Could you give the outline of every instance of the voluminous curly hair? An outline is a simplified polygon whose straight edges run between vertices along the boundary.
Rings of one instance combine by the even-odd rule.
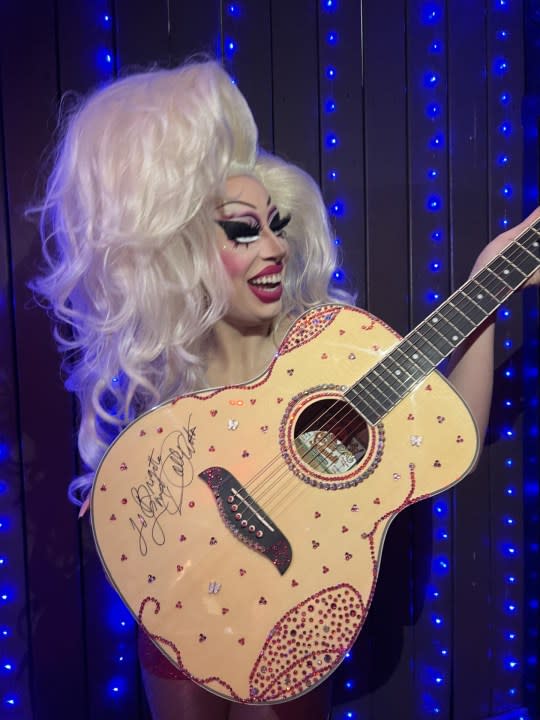
[[[246,101],[218,63],[209,61],[187,64],[174,70],[156,70],[127,77],[95,92],[67,117],[43,201],[38,207],[45,265],[32,287],[57,320],[55,335],[64,359],[67,388],[76,393],[80,405],[79,452],[89,471],[95,470],[114,435],[141,412],[174,395],[204,387],[205,347],[213,326],[227,311],[229,285],[215,243],[214,213],[228,177],[246,173],[261,181],[282,213],[293,216],[288,231],[291,253],[284,282],[283,312],[294,316],[312,305],[332,299],[348,300],[348,296],[329,295],[329,286],[336,259],[325,207],[316,184],[302,170],[258,149],[256,126]],[[92,472],[72,482],[69,496],[78,503],[91,487]]]

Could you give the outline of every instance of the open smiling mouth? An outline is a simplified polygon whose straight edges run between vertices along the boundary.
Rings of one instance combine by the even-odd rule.
[[[269,303],[278,301],[281,297],[282,293],[281,273],[277,274],[278,273],[258,276],[249,280],[248,284],[253,294],[261,301]]]

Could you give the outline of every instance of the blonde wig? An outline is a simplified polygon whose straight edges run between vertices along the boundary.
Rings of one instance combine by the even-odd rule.
[[[66,386],[77,395],[80,404],[79,453],[89,471],[95,470],[106,448],[117,433],[138,414],[166,398],[204,386],[204,349],[213,326],[226,313],[229,288],[215,241],[214,213],[228,176],[243,174],[255,176],[265,185],[282,214],[291,213],[290,233],[291,257],[285,278],[284,311],[294,316],[310,306],[329,299],[328,288],[336,260],[327,217],[317,186],[303,171],[257,149],[257,129],[247,103],[224,70],[214,61],[187,64],[174,70],[156,70],[127,77],[95,92],[67,119],[44,200],[39,207],[45,267],[32,286],[57,319],[56,338],[65,359]],[[79,503],[91,486],[91,472],[72,482],[69,496]]]

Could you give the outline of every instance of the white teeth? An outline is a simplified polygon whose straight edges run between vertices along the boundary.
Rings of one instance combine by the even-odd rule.
[[[272,284],[276,284],[281,282],[281,274],[270,274],[272,275],[267,275],[254,278],[250,280],[250,284],[261,285]]]

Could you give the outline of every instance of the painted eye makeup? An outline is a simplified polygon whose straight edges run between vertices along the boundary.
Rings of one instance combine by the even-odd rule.
[[[224,231],[228,239],[236,243],[250,243],[255,241],[260,235],[262,227],[259,223],[253,224],[245,222],[230,220],[216,220],[216,222]]]
[[[289,223],[291,219],[291,214],[287,215],[282,218],[277,211],[272,218],[269,224],[269,228],[274,234],[278,235],[286,228]]]

